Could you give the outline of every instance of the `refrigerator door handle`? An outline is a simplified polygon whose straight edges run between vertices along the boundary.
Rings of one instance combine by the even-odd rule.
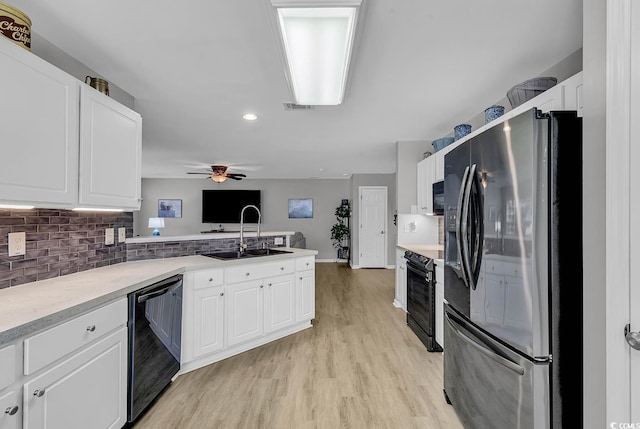
[[[470,260],[470,271],[469,275],[474,290],[476,289],[477,281],[481,267],[483,242],[484,238],[484,223],[483,188],[477,175],[475,174],[468,179],[472,182],[472,189],[475,189],[473,201],[474,205],[472,212],[474,217],[475,230],[473,251]],[[476,167],[475,163],[473,167]]]
[[[465,198],[464,191],[465,193],[466,185],[469,175],[469,166],[466,166],[463,175],[458,196],[458,202],[456,212],[456,239],[457,255],[459,263],[460,275],[466,286],[469,287],[463,257],[462,226],[461,227],[462,221],[463,211],[462,209]]]
[[[461,229],[461,237],[462,247],[461,251],[462,255],[461,262],[465,275],[467,287],[471,288],[475,290],[476,286],[471,265],[470,256],[470,246],[468,232],[468,221],[471,199],[471,192],[476,170],[476,164],[473,164],[468,172],[466,179],[464,194],[464,200],[462,204],[461,217],[460,221]]]
[[[499,355],[489,348],[464,333],[460,330],[459,325],[450,315],[451,314],[445,312],[446,317],[445,318],[448,325],[452,332],[461,338],[461,339],[475,348],[481,353],[493,360],[497,363],[507,368],[521,376],[524,375],[525,371],[523,367]]]

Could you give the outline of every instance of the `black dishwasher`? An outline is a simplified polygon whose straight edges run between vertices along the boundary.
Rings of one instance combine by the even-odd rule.
[[[169,384],[180,368],[180,348],[182,305],[182,275],[176,275],[128,294],[129,310],[128,322],[129,340],[128,398],[127,422],[131,423],[137,419]]]

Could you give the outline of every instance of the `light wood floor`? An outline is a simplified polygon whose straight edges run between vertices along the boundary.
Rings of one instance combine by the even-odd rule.
[[[436,428],[457,429],[462,427],[452,407],[445,403],[442,388],[442,354],[429,352],[407,326],[405,313],[392,305],[394,294],[394,270],[372,269],[351,270],[346,264],[318,263],[316,267],[316,318],[312,328],[178,377],[134,427],[138,429],[181,428],[249,429],[266,428],[298,429],[313,428]]]

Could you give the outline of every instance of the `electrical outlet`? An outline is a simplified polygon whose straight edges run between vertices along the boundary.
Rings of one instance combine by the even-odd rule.
[[[274,242],[275,245],[282,245],[283,243],[283,238],[281,237],[275,237]]]
[[[124,227],[120,227],[119,229],[118,227],[118,242],[120,243],[125,242],[126,238],[126,230]]]
[[[8,250],[9,256],[14,256],[25,255],[26,251],[26,232],[19,232],[15,233],[8,233]]]
[[[105,229],[105,245],[113,245],[114,243],[114,228],[109,228]]]

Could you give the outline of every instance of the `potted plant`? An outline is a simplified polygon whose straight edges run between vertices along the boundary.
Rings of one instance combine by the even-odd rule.
[[[344,204],[344,203],[336,208],[335,215],[338,222],[331,227],[331,238],[333,242],[333,246],[337,249],[337,255],[338,259],[348,259],[349,242],[348,241],[350,237],[350,230],[348,224],[348,220],[351,214],[349,204]]]

